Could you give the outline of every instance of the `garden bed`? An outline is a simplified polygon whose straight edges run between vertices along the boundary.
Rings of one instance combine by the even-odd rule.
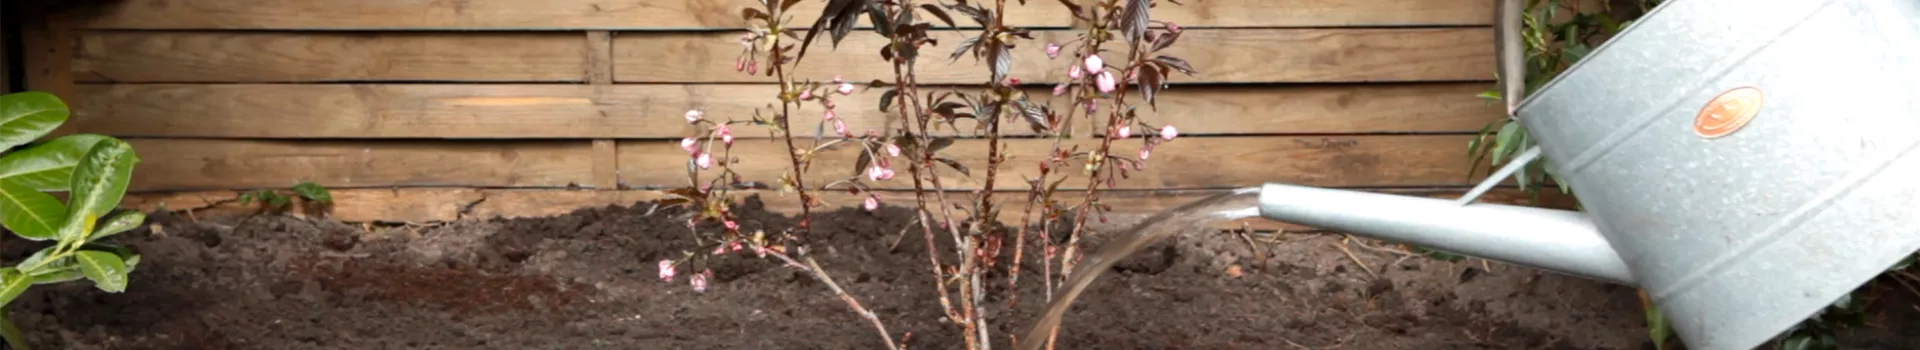
[[[376,228],[276,215],[193,219],[183,215],[155,214],[150,226],[118,237],[145,255],[126,294],[105,294],[84,283],[43,286],[29,291],[10,306],[15,319],[41,349],[867,349],[882,347],[872,329],[808,275],[743,251],[714,261],[714,281],[704,294],[690,289],[685,274],[670,283],[657,278],[657,261],[694,249],[684,226],[644,205],[582,210],[558,217],[460,222],[427,228]],[[1288,235],[1260,245],[1270,259],[1255,261],[1247,241],[1231,234],[1180,237],[1123,262],[1097,282],[1068,315],[1061,337],[1065,349],[1480,349],[1650,349],[1634,290],[1503,265],[1410,258],[1353,244],[1344,252],[1336,235]],[[847,290],[873,310],[899,336],[906,331],[914,349],[958,349],[959,335],[942,317],[929,275],[924,240],[917,231],[893,248],[910,211],[887,207],[876,214],[850,209],[818,214],[816,256]],[[1000,329],[995,348],[1010,348],[1006,334],[1023,334],[1026,323],[1045,306],[1037,264],[1023,268],[1017,307],[996,299],[990,311]],[[793,219],[765,211],[754,198],[737,211],[746,230],[787,228]],[[1842,338],[1856,348],[1913,343],[1885,329],[1868,329]],[[39,246],[14,239],[4,247],[5,258],[16,261]],[[1877,322],[1912,325],[1911,298],[1890,309],[1910,321]],[[1357,267],[1355,259],[1370,264],[1372,272]]]

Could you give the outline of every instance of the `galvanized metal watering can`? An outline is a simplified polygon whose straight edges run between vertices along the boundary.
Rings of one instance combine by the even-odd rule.
[[[1258,211],[1266,218],[1340,230],[1639,287],[1647,291],[1691,349],[1749,349],[1758,347],[1920,249],[1920,102],[1920,0],[1669,0],[1517,105],[1508,107],[1538,144],[1460,201],[1272,184],[1261,186]],[[1469,202],[1488,188],[1540,154],[1577,195],[1584,212]],[[1513,34],[1519,1],[1502,4],[1502,76],[1518,80],[1518,45]],[[1510,85],[1505,96],[1515,100],[1521,89]]]

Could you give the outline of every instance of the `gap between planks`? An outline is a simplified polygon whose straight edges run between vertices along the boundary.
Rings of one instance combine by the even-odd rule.
[[[617,206],[643,205],[664,197],[663,191],[640,190],[494,189],[457,188],[353,188],[331,190],[335,203],[329,218],[349,222],[398,222],[425,223],[473,219],[478,220],[546,217],[566,214],[577,210]],[[248,214],[251,209],[237,204],[238,191],[130,193],[121,207],[145,212],[160,211],[193,212],[196,217]],[[1110,217],[1118,221],[1133,220],[1228,190],[1185,190],[1181,191],[1108,191],[1103,196],[1103,202],[1115,208]],[[1513,188],[1498,188],[1482,197],[1481,202],[1539,206],[1563,209],[1573,208],[1571,197],[1544,191],[1540,202],[1532,202],[1525,193]],[[773,191],[745,190],[733,192],[739,200],[758,194],[768,210],[788,215],[798,215],[798,197]],[[1364,189],[1360,191],[1400,194],[1433,198],[1454,198],[1465,192],[1466,188],[1432,188],[1428,189]],[[1307,230],[1311,227],[1260,219],[1248,219],[1218,224],[1216,228],[1227,229],[1241,228],[1243,224],[1257,230]],[[820,193],[827,210],[857,210],[865,194],[853,195],[838,191]],[[876,193],[883,203],[897,206],[912,205],[914,193],[910,191],[881,191]],[[1000,220],[1016,225],[1023,215],[1018,209],[1002,212]],[[1019,192],[1004,192],[1006,197],[1020,198]],[[296,213],[312,216],[318,214],[296,209]],[[955,201],[965,200],[965,194],[960,192]]]

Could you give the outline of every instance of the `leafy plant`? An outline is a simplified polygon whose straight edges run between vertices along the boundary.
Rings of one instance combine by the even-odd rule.
[[[333,201],[329,190],[322,185],[312,182],[301,182],[291,188],[293,196],[283,194],[273,189],[261,189],[240,194],[238,198],[240,205],[245,206],[260,202],[257,212],[285,212],[291,209],[295,197],[305,200],[306,207],[310,212],[324,213],[331,209]]]
[[[24,92],[0,96],[0,148],[9,150],[0,157],[0,223],[16,236],[29,241],[53,241],[49,245],[11,267],[0,268],[0,333],[13,349],[28,349],[24,335],[4,314],[4,306],[33,286],[86,279],[103,292],[120,293],[129,287],[129,275],[140,261],[140,255],[123,246],[101,240],[138,227],[146,218],[139,212],[112,213],[125,194],[134,166],[139,160],[132,147],[124,141],[102,135],[76,134],[29,146],[30,142],[52,132],[69,118],[70,111],[56,96],[42,92]],[[66,191],[69,199],[65,204],[48,192]]]
[[[714,246],[712,254],[686,253],[660,262],[662,279],[672,279],[682,267],[750,246],[757,255],[775,257],[796,268],[809,271],[875,327],[890,348],[901,348],[877,317],[839,289],[806,253],[813,208],[827,205],[817,194],[836,190],[863,196],[861,206],[870,211],[880,208],[883,182],[894,181],[897,160],[913,185],[915,222],[928,247],[931,278],[946,316],[961,331],[968,349],[989,348],[991,323],[983,307],[990,293],[986,277],[1004,268],[1009,292],[1018,285],[1019,263],[1030,249],[1040,249],[1049,291],[1064,275],[1056,277],[1051,270],[1071,271],[1085,222],[1113,209],[1098,196],[1134,171],[1142,171],[1154,147],[1177,138],[1178,131],[1170,125],[1156,125],[1138,117],[1138,101],[1127,100],[1134,91],[1150,109],[1173,73],[1197,74],[1188,61],[1162,53],[1182,36],[1179,25],[1150,19],[1153,0],[1061,0],[1081,23],[1076,40],[1040,46],[1048,58],[1071,57],[1060,66],[1070,79],[1052,85],[1052,96],[1066,100],[1060,108],[1031,94],[1014,72],[1016,50],[1034,38],[1031,30],[1006,25],[1009,1],[828,0],[817,21],[804,28],[788,23],[790,9],[801,0],[763,0],[740,14],[751,26],[741,38],[742,54],[736,62],[736,71],[775,78],[780,86],[777,102],[746,120],[714,120],[698,109],[687,112],[687,121],[702,131],[678,143],[688,154],[689,187],[673,189],[664,204],[696,208],[685,217],[699,244]],[[789,149],[788,170],[775,182],[782,193],[797,193],[802,207],[799,225],[787,232],[744,234],[733,220],[728,191],[752,187],[730,168],[739,161],[730,155],[735,126],[765,127]],[[796,76],[795,71],[817,38],[824,37],[835,49],[864,19],[872,32],[888,41],[876,55],[892,67],[892,79],[873,79],[860,88],[840,77],[821,82]],[[1052,141],[1032,173],[1021,176],[1028,187],[1020,227],[1007,227],[997,223],[1006,205],[995,190],[1005,177],[1008,147],[1003,138],[1021,127]],[[968,37],[953,45],[944,57],[950,64],[970,55],[988,71],[984,87],[955,89],[924,87],[915,71],[939,41],[932,37],[937,25],[959,30],[969,20]],[[880,88],[879,110],[887,115],[885,127],[861,131],[849,130],[834,97]],[[807,179],[814,160],[836,149],[856,152],[852,172],[817,183]],[[813,105],[822,108],[810,140],[795,134],[792,116]],[[1068,126],[1082,118],[1102,131],[1087,145],[1069,143]],[[971,143],[987,156],[984,166],[962,161],[953,150],[965,138],[985,140]],[[1145,145],[1136,157],[1113,154],[1113,143],[1134,138]],[[962,198],[952,173],[980,185]],[[935,246],[937,231],[955,242],[950,256]],[[704,289],[711,272],[704,269],[689,281],[697,291]],[[718,233],[701,234],[699,222],[720,222]],[[1083,179],[1084,191],[1060,188],[1069,179]],[[1008,242],[1014,243],[1012,257],[1001,254]],[[700,172],[713,169],[718,173],[702,181]],[[959,126],[962,120],[975,124],[969,131]],[[1043,248],[1027,248],[1030,238]]]

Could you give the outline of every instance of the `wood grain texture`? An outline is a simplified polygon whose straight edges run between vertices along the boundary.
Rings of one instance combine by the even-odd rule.
[[[1157,146],[1144,171],[1135,171],[1116,184],[1123,189],[1165,189],[1236,188],[1274,182],[1343,187],[1402,186],[1463,186],[1478,183],[1466,176],[1470,164],[1465,147],[1472,135],[1412,136],[1242,137],[1187,137]],[[685,166],[689,155],[672,140],[622,142],[619,146],[621,182],[631,187],[687,185]],[[735,143],[729,155],[715,148],[716,161],[727,155],[739,161],[732,168],[746,180],[772,183],[788,170],[785,145],[766,139]],[[1002,140],[1009,148],[1006,164],[995,190],[1023,190],[1029,188],[1018,179],[1037,176],[1039,162],[1051,148],[1054,141],[1042,139]],[[817,152],[807,175],[810,183],[821,183],[854,176],[857,148],[847,147]],[[965,164],[980,177],[986,163],[984,140],[960,140],[941,154]],[[938,168],[946,184],[953,189],[983,188],[980,179],[970,178],[943,166]],[[1138,138],[1114,143],[1114,154],[1134,159],[1144,143]],[[870,184],[878,188],[912,189],[912,182],[903,176]],[[1081,145],[1082,152],[1097,147],[1097,141],[1082,139],[1065,145]],[[1084,188],[1084,175],[1064,183],[1061,188]],[[1079,175],[1077,160],[1067,169],[1057,170]],[[893,163],[899,173],[906,163],[897,159]],[[717,163],[708,176],[719,173]]]
[[[125,0],[103,5],[89,12],[83,24],[88,28],[137,29],[606,29],[610,30],[742,28],[741,9],[761,7],[756,0],[666,0],[644,1],[589,0],[508,1],[362,0],[281,0],[259,1],[197,0]],[[1346,26],[1487,25],[1491,18],[1492,2],[1467,0],[1209,0],[1186,2],[1184,6],[1163,2],[1152,13],[1155,19],[1198,26],[1268,27],[1275,26]],[[1030,1],[1026,6],[1010,3],[1009,26],[1065,26],[1072,20],[1065,8],[1053,1]],[[827,2],[812,0],[799,3],[790,13],[794,23],[813,23]]]
[[[82,82],[294,82],[395,81],[532,82],[580,82],[588,68],[587,46],[580,33],[548,32],[423,33],[389,32],[88,32],[80,35],[72,68],[75,79]]]
[[[334,189],[335,204],[329,217],[348,222],[409,222],[418,223],[505,218],[533,218],[563,215],[576,210],[599,207],[645,205],[664,196],[660,191],[634,190],[494,189],[452,188],[406,188],[390,189]],[[250,213],[252,208],[238,205],[236,191],[193,191],[130,193],[120,207],[147,212],[162,210],[176,212],[193,212],[196,217]],[[1108,217],[1117,223],[1130,221],[1222,192],[1218,191],[1111,191],[1102,197],[1115,209]],[[1544,192],[1539,202],[1532,201],[1523,192],[1508,188],[1491,191],[1482,197],[1481,202],[1539,206],[1566,209],[1572,205],[1568,196]],[[769,210],[788,215],[799,215],[798,196],[768,191],[736,191],[737,199],[759,194]],[[1261,230],[1314,231],[1311,227],[1256,218],[1218,224],[1215,229],[1235,229],[1245,227]],[[829,210],[856,210],[864,196],[833,192],[819,194],[828,207],[815,209],[815,213]],[[1465,193],[1464,188],[1364,190],[1368,192],[1388,193],[1435,198],[1453,198]],[[886,205],[911,206],[915,195],[909,191],[875,192]],[[1022,213],[1017,209],[1003,211],[999,219],[1009,224],[1019,224]],[[320,214],[300,211],[294,214],[313,215]]]
[[[1164,54],[1188,60],[1198,72],[1194,77],[1175,73],[1172,83],[1284,83],[1430,81],[1480,81],[1493,79],[1494,59],[1491,29],[1467,28],[1375,29],[1190,29]],[[736,32],[676,32],[621,36],[615,39],[616,81],[640,83],[769,82],[769,77],[735,72],[734,63],[741,52]],[[848,36],[837,49],[823,42],[808,52],[797,71],[799,77],[825,80],[838,75],[859,83],[878,79],[893,82],[892,66],[877,54],[887,40],[869,33]],[[922,84],[984,84],[988,77],[985,63],[966,56],[950,64],[947,55],[973,31],[942,31],[931,34],[942,45],[930,48],[916,70]],[[1016,48],[1012,76],[1027,82],[1046,83],[1065,81],[1072,58],[1049,60],[1044,54],[1044,43],[1070,41],[1078,33],[1064,30],[1035,31],[1034,40]],[[1124,50],[1108,55],[1124,57]]]
[[[410,186],[537,187],[561,187],[590,184],[594,166],[591,142],[511,142],[415,141],[362,142],[311,141],[305,142],[241,140],[175,139],[129,139],[142,158],[130,187],[134,191],[220,190],[264,188],[285,188],[303,181],[313,181],[330,188]]]
[[[47,8],[49,4],[14,2],[0,5],[11,11],[20,11],[23,15],[13,17],[22,20],[20,24],[21,52],[24,83],[23,90],[41,91],[55,95],[70,105],[75,97],[75,85],[71,72],[74,50],[68,43],[74,38],[70,13]],[[38,139],[44,141],[76,133],[80,130],[75,123],[66,123]],[[3,66],[10,70],[12,66]]]
[[[333,138],[673,138],[693,135],[682,117],[687,109],[701,109],[714,118],[751,119],[757,108],[764,114],[778,89],[771,85],[628,85],[594,86],[570,84],[508,85],[397,84],[79,84],[73,120],[85,131],[125,137]],[[1473,95],[1491,85],[1476,83],[1311,86],[1176,86],[1159,95],[1159,110],[1140,108],[1142,119],[1157,124],[1173,123],[1189,135],[1389,133],[1394,132],[1474,132],[1503,112]],[[881,93],[876,90],[835,97],[838,113],[853,131],[881,127],[888,116],[876,109]],[[823,107],[811,105],[795,113],[794,123],[809,136],[822,119]],[[736,138],[764,138],[769,136],[763,127],[742,126]],[[975,135],[976,122],[961,119],[952,135]],[[1065,98],[1052,98],[1043,86],[1027,91],[1039,101]],[[1024,126],[1002,130],[1014,135],[1032,135]]]

